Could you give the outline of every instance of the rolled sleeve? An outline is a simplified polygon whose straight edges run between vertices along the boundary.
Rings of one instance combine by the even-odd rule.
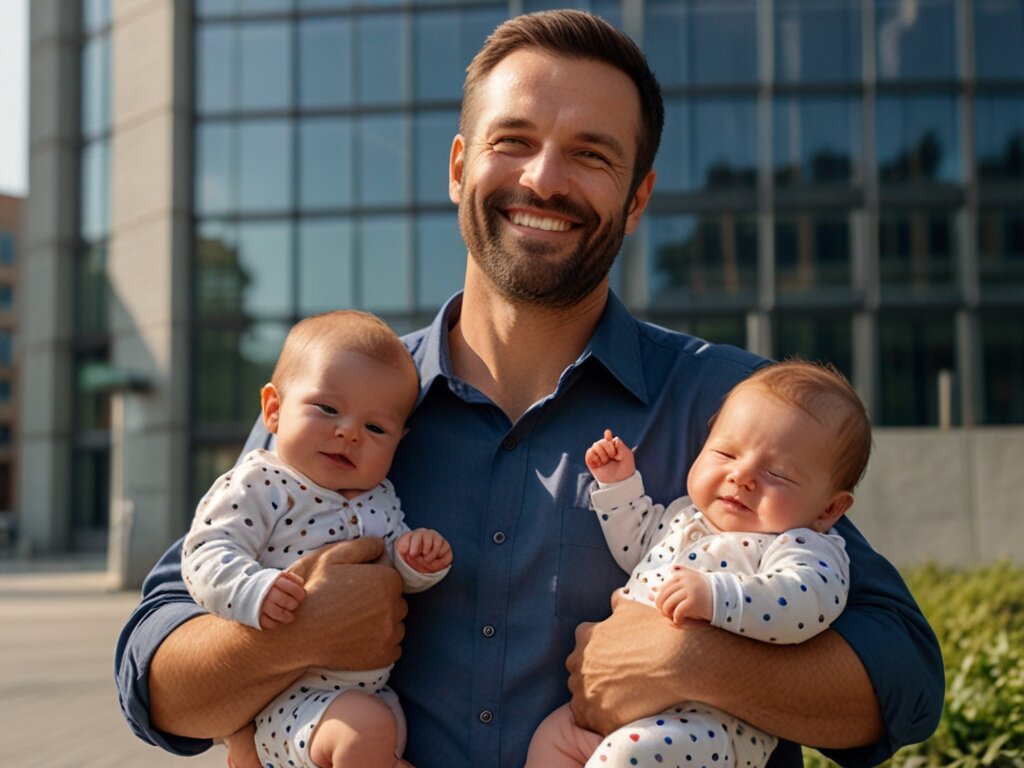
[[[846,609],[833,626],[859,657],[870,678],[880,705],[886,731],[882,739],[874,744],[852,749],[822,751],[831,759],[843,766],[865,766],[880,764],[902,746],[927,739],[937,727],[942,710],[945,684],[941,652],[935,637],[902,579],[894,567],[870,548],[862,536],[850,523],[841,530],[851,557],[851,594]]]
[[[213,741],[175,736],[156,729],[150,719],[149,683],[148,679],[150,664],[161,643],[172,631],[185,622],[205,613],[191,598],[180,576],[180,562],[181,540],[168,550],[149,574],[143,586],[141,602],[126,622],[118,639],[115,652],[115,677],[121,709],[132,731],[142,740],[178,755],[195,755],[209,748]]]

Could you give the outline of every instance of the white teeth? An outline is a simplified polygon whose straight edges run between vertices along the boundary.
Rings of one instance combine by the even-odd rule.
[[[568,231],[571,225],[568,221],[558,218],[547,218],[521,212],[515,212],[510,215],[510,220],[515,224],[545,231],[552,231],[561,232]]]

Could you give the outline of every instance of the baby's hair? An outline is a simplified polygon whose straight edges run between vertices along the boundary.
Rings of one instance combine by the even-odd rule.
[[[763,367],[735,386],[730,394],[740,389],[756,387],[784,402],[799,408],[824,425],[835,430],[834,442],[833,479],[837,490],[853,491],[864,475],[871,452],[872,438],[870,418],[862,401],[846,377],[831,364],[821,364],[798,359],[791,359]]]
[[[338,310],[310,316],[296,323],[288,333],[272,375],[271,383],[279,390],[283,390],[290,380],[303,365],[308,364],[312,353],[322,350],[333,352],[349,351],[362,354],[418,381],[418,373],[409,352],[394,331],[384,322],[372,314],[355,310]]]

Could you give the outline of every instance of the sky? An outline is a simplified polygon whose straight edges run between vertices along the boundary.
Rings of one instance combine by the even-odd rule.
[[[28,19],[28,0],[0,0],[0,82],[0,194],[26,195],[28,189],[27,162]]]

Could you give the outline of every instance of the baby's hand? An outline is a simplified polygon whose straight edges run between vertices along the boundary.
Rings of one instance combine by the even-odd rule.
[[[290,571],[282,571],[265,597],[261,608],[259,620],[261,629],[269,629],[292,622],[294,618],[294,612],[302,602],[305,596],[302,577]]]
[[[436,573],[449,566],[453,559],[450,545],[445,538],[435,531],[421,528],[405,533],[396,541],[395,546],[396,553],[411,567],[419,573]]]
[[[632,450],[617,436],[613,436],[611,429],[605,429],[603,439],[596,441],[586,452],[585,461],[596,479],[603,484],[610,484],[624,480],[631,476],[635,471],[635,461]]]
[[[711,586],[706,574],[684,565],[673,565],[673,575],[659,588],[655,606],[678,627],[685,619],[711,620],[713,613],[713,606]]]

